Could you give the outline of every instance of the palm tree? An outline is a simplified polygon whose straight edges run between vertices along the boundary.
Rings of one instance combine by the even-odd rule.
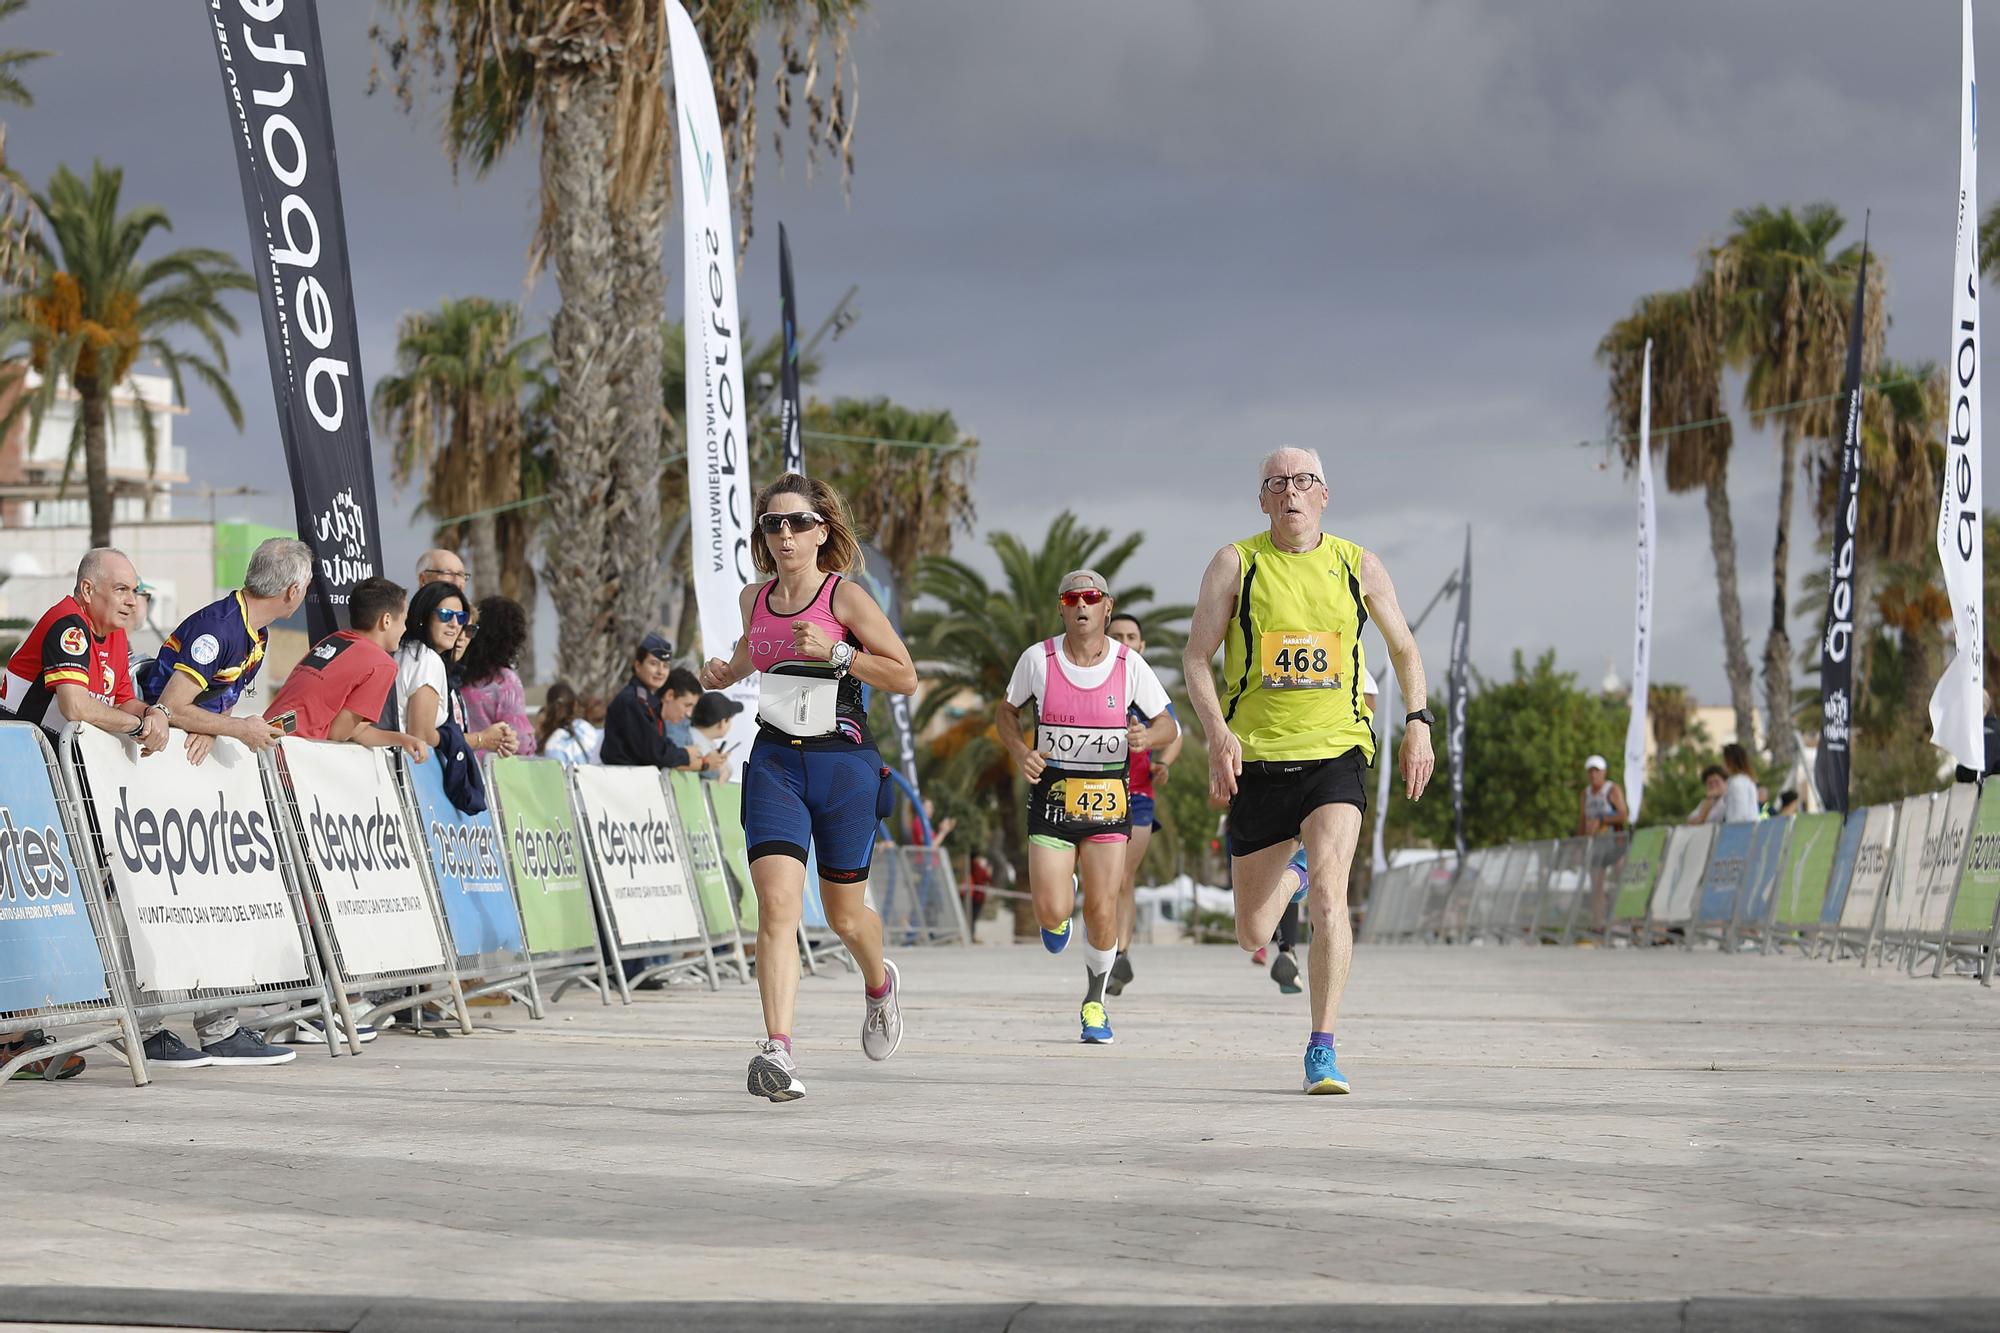
[[[1773,568],[1772,616],[1763,657],[1769,752],[1776,763],[1789,770],[1797,758],[1793,710],[1792,646],[1789,630],[1789,552],[1792,508],[1801,443],[1838,439],[1842,417],[1839,404],[1861,248],[1858,244],[1831,252],[1846,221],[1830,203],[1813,203],[1799,210],[1758,205],[1735,213],[1732,234],[1710,253],[1708,262],[1719,297],[1728,363],[1745,372],[1744,403],[1758,424],[1777,421],[1781,461]],[[1864,368],[1879,360],[1886,322],[1882,298],[1882,265],[1878,262],[1869,269],[1870,290],[1862,336]]]
[[[1648,720],[1658,753],[1663,756],[1680,744],[1685,737],[1693,714],[1694,702],[1683,685],[1669,683],[1655,683],[1648,686]]]
[[[396,26],[374,32],[406,108],[418,81],[442,81],[448,92],[444,142],[452,160],[484,173],[533,125],[540,126],[541,210],[530,270],[552,259],[561,303],[550,330],[558,392],[552,422],[556,444],[546,522],[563,537],[549,551],[547,573],[563,624],[560,672],[574,680],[610,679],[631,643],[651,625],[660,605],[660,408],[655,379],[661,363],[662,256],[673,135],[663,91],[667,54],[663,7],[648,0],[381,0]],[[845,43],[863,0],[705,0],[692,15],[703,30],[732,174],[732,200],[748,235],[757,149],[758,42],[776,32],[782,64],[773,76],[781,119],[790,126],[792,88],[804,79],[809,147],[838,149],[844,173],[851,165],[852,111]],[[832,56],[832,83],[824,99],[815,92],[823,43]]]
[[[228,361],[221,334],[237,332],[238,320],[222,303],[223,292],[253,290],[252,280],[226,252],[202,248],[179,249],[142,260],[140,253],[155,230],[171,230],[170,218],[155,205],[120,213],[122,171],[98,163],[87,181],[59,166],[45,192],[30,195],[43,227],[26,238],[31,281],[4,333],[8,347],[24,346],[41,383],[12,404],[0,426],[9,427],[25,407],[36,431],[62,382],[74,387],[79,408],[70,446],[70,465],[80,451],[84,459],[93,547],[110,544],[114,505],[107,463],[108,401],[142,355],[161,362],[178,397],[185,401],[184,372],[190,372],[216,394],[233,424],[242,428],[241,408],[226,378]],[[149,468],[156,452],[152,413],[137,411]],[[207,352],[184,350],[174,339],[190,333]]]
[[[979,441],[962,433],[951,412],[913,410],[879,397],[867,400],[841,399],[831,404],[808,403],[804,428],[852,437],[846,440],[812,441],[813,454],[824,462],[814,468],[835,484],[849,500],[858,530],[885,555],[900,586],[908,586],[921,557],[948,554],[955,532],[970,532],[974,516],[971,483]]]
[[[1629,316],[1615,324],[1598,345],[1595,357],[1609,372],[1607,408],[1612,432],[1619,439],[1627,468],[1637,467],[1642,354],[1647,339],[1653,341],[1654,428],[1670,494],[1703,491],[1707,510],[1727,676],[1738,736],[1748,740],[1755,735],[1752,670],[1747,652],[1728,488],[1728,470],[1733,436],[1724,398],[1722,329],[1713,278],[1706,274],[1688,289],[1656,293],[1639,299]]]
[[[6,127],[0,123],[0,282],[12,286],[26,285],[32,274],[25,234],[32,221],[31,202],[27,189],[6,165],[5,145]],[[0,49],[0,102],[26,107],[33,105],[33,96],[19,75],[25,66],[50,54],[44,51]],[[26,8],[27,0],[0,0],[0,22],[17,16]]]
[[[522,498],[523,458],[527,437],[523,398],[538,388],[543,336],[519,337],[521,314],[513,304],[476,297],[446,300],[436,311],[407,314],[399,324],[395,372],[377,380],[372,397],[377,427],[394,442],[392,478],[399,489],[421,477],[424,498],[421,508],[441,524],[434,533],[440,543],[464,543],[476,578],[495,580],[499,591],[531,608],[534,598],[533,576],[525,547],[503,552],[499,535],[503,509]],[[472,515],[462,522],[448,521],[460,514]]]

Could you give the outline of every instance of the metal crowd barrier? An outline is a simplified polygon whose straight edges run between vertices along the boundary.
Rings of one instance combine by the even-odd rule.
[[[1799,955],[1941,976],[1949,968],[1992,984],[2000,945],[2000,788],[1962,784],[1941,792],[1841,815],[1784,816],[1745,824],[1656,827],[1625,834],[1529,842],[1472,850],[1460,865],[1445,857],[1393,866],[1376,876],[1363,915],[1362,942],[1484,943],[1553,946],[1587,942],[1622,947],[1714,947],[1727,951]]]

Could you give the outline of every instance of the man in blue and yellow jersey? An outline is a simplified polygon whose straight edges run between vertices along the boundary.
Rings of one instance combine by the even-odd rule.
[[[1412,801],[1420,796],[1434,771],[1427,689],[1421,658],[1382,562],[1371,552],[1320,530],[1329,495],[1317,452],[1287,448],[1268,455],[1260,470],[1259,505],[1270,521],[1268,530],[1218,550],[1204,574],[1184,657],[1185,684],[1209,745],[1211,799],[1229,806],[1231,868],[1239,943],[1248,952],[1265,946],[1289,902],[1303,895],[1314,928],[1308,962],[1313,1027],[1305,1055],[1305,1092],[1347,1093],[1350,1084],[1337,1065],[1333,1031],[1353,952],[1346,888],[1367,799],[1365,774],[1375,758],[1361,632],[1372,616],[1387,645],[1400,686],[1410,705],[1401,757],[1404,788]],[[1225,652],[1220,696],[1211,667],[1218,647]]]

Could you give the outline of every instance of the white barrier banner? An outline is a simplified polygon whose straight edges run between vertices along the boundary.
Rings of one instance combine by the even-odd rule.
[[[1886,932],[1906,932],[1916,929],[1926,881],[1934,858],[1932,854],[1942,804],[1930,795],[1906,797],[1901,804],[1893,870],[1886,885],[1881,928]]]
[[[267,807],[257,759],[235,740],[220,738],[202,765],[189,764],[180,733],[161,752],[141,759],[134,745],[87,726],[77,734],[76,747],[92,795],[98,830],[128,934],[136,979],[146,992],[239,988],[302,982],[309,977],[298,927],[280,868],[280,836]]]
[[[1686,923],[1693,919],[1703,878],[1719,825],[1679,826],[1671,830],[1659,881],[1656,886],[1649,915],[1654,921],[1664,923]]]
[[[440,967],[444,962],[442,946],[402,804],[383,751],[349,744],[324,743],[289,737],[279,743],[298,813],[301,846],[316,875],[331,934],[340,951],[341,971],[349,977]]]
[[[701,936],[700,910],[673,831],[672,815],[657,769],[581,766],[573,770],[594,867],[605,894],[620,944],[627,945],[699,940]]]
[[[1937,800],[1924,850],[1923,881],[1917,901],[1912,905],[1913,927],[1927,936],[1941,934],[1947,927],[1952,896],[1958,884],[1979,796],[1978,785],[1958,782]]]
[[[1894,804],[1867,808],[1863,834],[1843,905],[1840,923],[1842,929],[1851,932],[1865,932],[1872,926],[1877,905],[1891,876],[1899,812]],[[1913,835],[1922,838],[1925,829],[1921,822]]]

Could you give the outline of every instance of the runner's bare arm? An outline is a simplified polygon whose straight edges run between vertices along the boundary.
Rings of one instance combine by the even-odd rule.
[[[1394,587],[1384,565],[1372,551],[1364,551],[1361,563],[1361,586],[1366,608],[1382,634],[1397,673],[1398,682],[1411,712],[1425,709],[1428,699],[1427,685],[1420,653],[1396,598]],[[1435,768],[1430,728],[1419,722],[1407,725],[1400,759],[1408,799],[1419,799]]]
[[[751,673],[748,643],[748,630],[756,597],[762,584],[745,585],[738,596],[744,631],[737,641],[732,656],[728,659],[712,658],[700,669],[699,680],[705,689],[720,690],[747,678]]]
[[[1183,676],[1189,699],[1210,750],[1210,798],[1220,804],[1234,795],[1241,768],[1241,746],[1227,728],[1213,676],[1213,658],[1221,647],[1230,618],[1234,613],[1241,566],[1235,546],[1221,547],[1204,572],[1183,655]]]

